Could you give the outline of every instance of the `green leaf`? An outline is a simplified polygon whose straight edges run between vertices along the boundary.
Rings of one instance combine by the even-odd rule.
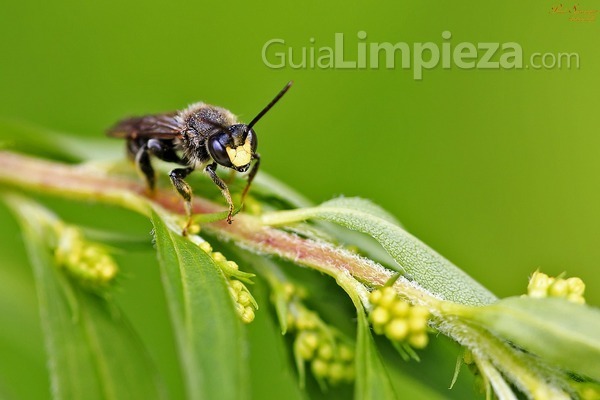
[[[31,202],[20,204],[11,200],[10,204],[20,218],[25,245],[33,267],[45,344],[48,355],[48,363],[54,399],[147,399],[166,398],[162,381],[158,375],[147,353],[123,316],[114,304],[103,298],[81,289],[64,275],[56,264],[49,243],[51,232],[42,216],[48,212]],[[42,210],[36,215],[35,210]]]
[[[399,226],[394,224],[379,209],[367,204],[365,200],[342,198],[328,201],[317,207],[287,211],[274,212],[263,216],[263,221],[268,224],[279,225],[314,218],[326,220],[369,235],[376,239],[387,252],[400,266],[397,270],[405,274],[410,279],[414,280],[424,288],[446,300],[469,305],[483,305],[492,303],[496,300],[495,296],[468,275],[418,239]]]
[[[600,381],[600,310],[584,305],[575,304],[564,299],[556,298],[547,298],[514,297],[501,300],[489,306],[469,309],[460,314],[476,322],[505,339],[563,368],[591,378]]]
[[[371,333],[369,323],[361,300],[355,286],[357,283],[353,278],[348,275],[342,274],[336,278],[337,282],[347,293],[350,297],[356,309],[357,315],[357,333],[355,358],[356,374],[355,391],[354,396],[355,400],[364,400],[393,399],[398,398],[389,377],[388,372],[378,351]]]
[[[267,307],[263,307],[254,320],[248,327],[249,340],[252,344],[252,351],[250,356],[252,379],[252,397],[256,399],[279,398],[289,400],[299,400],[307,398],[306,393],[300,389],[297,377],[285,341],[285,336],[281,334],[275,315]],[[269,301],[269,296],[262,280],[258,280],[252,288],[253,294],[259,303],[267,305]]]
[[[178,347],[180,360],[189,399],[240,399],[247,398],[250,392],[248,362],[245,331],[236,312],[223,275],[211,257],[197,246],[178,234],[171,231],[154,211],[152,217],[155,232],[155,239],[165,294]]]
[[[321,204],[322,207],[331,207],[342,208],[348,210],[352,210],[363,213],[366,213],[384,220],[395,225],[400,225],[399,221],[394,216],[384,209],[370,200],[357,197],[338,197]]]
[[[289,204],[296,208],[313,206],[311,205],[315,205],[302,195],[282,182],[278,180],[261,170],[261,173],[257,175],[253,182],[253,186],[250,193],[254,195],[258,194],[262,197],[272,198],[276,198]]]
[[[355,400],[380,399],[393,399],[397,398],[392,385],[389,379],[388,373],[382,361],[371,334],[368,321],[363,309],[357,306],[358,326],[356,349],[356,373]]]

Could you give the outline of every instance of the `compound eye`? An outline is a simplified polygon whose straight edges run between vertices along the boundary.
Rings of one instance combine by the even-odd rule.
[[[257,136],[254,130],[250,128],[248,131],[246,140],[250,142],[252,151],[252,153],[255,153],[257,146]]]
[[[231,168],[233,167],[229,158],[226,148],[218,139],[223,135],[219,134],[210,138],[208,142],[208,149],[212,158],[214,159],[214,161],[223,166]]]

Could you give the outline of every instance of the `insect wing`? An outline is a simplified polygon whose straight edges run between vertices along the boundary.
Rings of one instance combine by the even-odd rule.
[[[167,139],[176,137],[181,135],[181,129],[175,117],[176,113],[171,113],[167,114],[163,114],[129,118],[121,121],[107,131],[108,136],[120,138],[136,138],[140,137],[163,138]]]

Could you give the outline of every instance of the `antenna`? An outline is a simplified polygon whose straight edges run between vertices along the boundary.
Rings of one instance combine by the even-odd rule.
[[[289,89],[292,85],[294,81],[289,81],[285,86],[257,116],[248,124],[248,128],[252,128],[274,105],[278,102]]]

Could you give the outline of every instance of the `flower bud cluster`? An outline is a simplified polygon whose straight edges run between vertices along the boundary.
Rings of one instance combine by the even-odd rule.
[[[528,296],[536,298],[553,297],[560,297],[565,298],[569,301],[579,304],[584,304],[585,300],[583,296],[585,289],[585,284],[580,278],[575,277],[564,279],[559,277],[555,278],[547,275],[538,271],[535,271],[529,281],[528,288]]]
[[[370,293],[369,299],[370,303],[374,306],[369,316],[374,330],[378,334],[383,334],[389,339],[393,341],[406,343],[415,348],[421,349],[427,346],[428,342],[427,330],[430,313],[425,307],[412,305],[400,298],[395,290],[391,287],[384,287],[375,290]]]
[[[259,307],[244,283],[237,279],[236,276],[247,277],[252,276],[239,271],[239,267],[237,263],[227,259],[221,252],[213,252],[212,248],[208,242],[204,241],[197,245],[211,257],[227,277],[227,282],[230,294],[235,304],[236,311],[244,323],[249,324],[255,319],[255,311]]]
[[[595,382],[579,382],[574,384],[575,388],[580,399],[585,400],[600,400],[600,385]]]
[[[79,229],[69,226],[61,226],[57,229],[58,237],[58,241],[54,253],[55,259],[58,265],[65,269],[68,274],[82,284],[85,288],[95,290],[100,290],[107,287],[116,277],[118,272],[118,268],[113,258],[110,256],[105,248],[98,244],[86,241]]]
[[[342,340],[338,333],[320,320],[316,313],[302,309],[294,322],[294,327],[296,331],[296,338],[294,344],[294,350],[298,361],[302,363],[308,362],[312,373],[319,382],[335,385],[345,382],[351,382],[355,379],[354,356],[354,349]]]
[[[283,282],[278,291],[282,301],[287,304],[286,323],[287,331],[295,333],[294,348],[295,356],[301,379],[304,379],[304,369],[305,363],[309,363],[311,372],[315,378],[323,387],[327,384],[336,385],[346,382],[352,382],[355,376],[354,359],[354,350],[350,340],[346,338],[338,331],[324,322],[317,313],[306,308],[301,300],[307,296],[304,288],[296,286],[289,282]]]
[[[236,310],[243,322],[247,324],[251,323],[255,317],[255,311],[258,307],[253,297],[250,293],[245,285],[239,280],[233,278],[228,280],[230,294],[234,300]]]

